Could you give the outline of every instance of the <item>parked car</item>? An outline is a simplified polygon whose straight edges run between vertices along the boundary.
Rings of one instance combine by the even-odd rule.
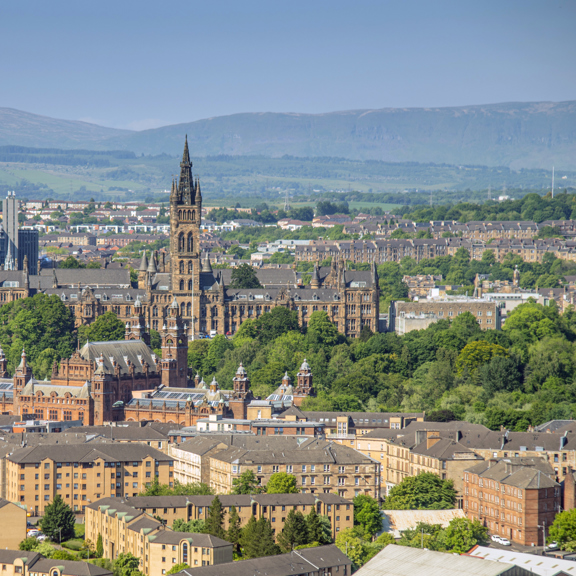
[[[43,541],[46,540],[47,536],[45,534],[41,533],[40,533],[36,535],[36,537],[39,541]]]
[[[497,535],[492,535],[491,538],[492,541],[496,542],[500,542],[500,537]]]
[[[511,546],[511,543],[509,539],[501,537],[499,541],[500,544],[504,546]]]
[[[552,551],[560,549],[556,541],[554,541],[552,542],[546,546],[546,550],[548,551]]]
[[[41,534],[41,531],[35,528],[33,529],[28,530],[27,535],[27,537],[38,537],[39,534]]]

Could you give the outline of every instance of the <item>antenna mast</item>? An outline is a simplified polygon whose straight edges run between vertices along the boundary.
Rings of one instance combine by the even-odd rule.
[[[284,205],[284,211],[287,212],[290,210],[289,197],[289,191],[290,190],[286,189]]]

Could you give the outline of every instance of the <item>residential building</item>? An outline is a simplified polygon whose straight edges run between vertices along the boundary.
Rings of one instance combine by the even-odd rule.
[[[93,564],[81,561],[75,561],[56,559],[49,559],[36,552],[28,551],[22,551],[18,549],[0,549],[0,563],[3,576],[112,576],[112,572]]]
[[[17,550],[21,541],[26,538],[27,530],[27,512],[24,506],[12,502],[0,497],[0,541],[5,548]]]
[[[103,557],[113,560],[120,554],[130,553],[140,559],[140,570],[147,576],[165,574],[176,564],[185,563],[191,566],[204,566],[231,562],[233,558],[233,544],[211,535],[173,531],[155,518],[132,507],[120,498],[104,498],[87,506],[85,511],[86,537],[95,542],[101,534],[103,543]]]
[[[468,518],[479,520],[491,533],[505,537],[518,544],[526,546],[541,546],[548,534],[548,529],[562,505],[561,486],[554,478],[554,470],[544,458],[513,458],[490,459],[466,469],[464,473],[463,498],[463,508]]]
[[[42,445],[19,449],[6,456],[6,499],[24,505],[33,515],[41,515],[57,494],[76,512],[83,512],[88,504],[104,497],[114,496],[135,495],[142,491],[156,479],[163,484],[173,485],[173,459],[153,448],[140,444],[99,444],[55,445]]]
[[[180,572],[175,576],[253,576],[257,574],[272,576],[334,576],[350,576],[352,569],[352,564],[349,558],[334,545],[325,546],[295,550],[290,553],[232,562],[215,566],[209,566],[201,568],[191,567]]]
[[[317,514],[328,517],[331,525],[333,539],[339,532],[353,527],[354,513],[353,502],[331,493],[266,494],[234,495],[223,494],[218,497],[227,513],[224,518],[224,528],[228,529],[229,514],[233,505],[237,509],[242,527],[253,517],[257,519],[264,517],[270,520],[275,535],[282,531],[289,510],[299,511],[306,516],[315,506]],[[125,502],[130,506],[155,517],[161,517],[167,526],[171,526],[175,520],[179,519],[187,522],[195,519],[206,520],[214,496],[151,496],[125,498]]]
[[[187,473],[184,477],[188,481],[203,481],[219,494],[232,492],[234,480],[247,470],[252,470],[262,485],[267,483],[271,475],[277,472],[285,472],[295,475],[299,490],[304,493],[317,494],[334,492],[347,499],[360,494],[366,494],[378,499],[380,495],[380,464],[375,460],[364,455],[349,447],[317,438],[304,438],[296,436],[251,436],[223,435],[219,437],[194,438],[177,445],[170,445],[169,452],[176,462],[175,469],[180,470],[186,467]],[[185,462],[177,464],[181,456]],[[180,473],[177,480],[182,481]]]

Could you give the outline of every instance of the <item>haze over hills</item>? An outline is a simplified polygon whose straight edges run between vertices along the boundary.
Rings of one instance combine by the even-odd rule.
[[[136,132],[106,128],[82,122],[58,120],[0,107],[0,144],[65,148],[86,148],[96,150],[130,150],[136,153],[177,155],[181,153],[184,135],[188,134],[191,152],[196,156],[217,155],[261,155],[275,157],[286,155],[305,157],[341,157],[350,159],[398,162],[425,162],[503,166],[514,168],[551,168],[576,169],[576,101],[560,102],[508,103],[445,108],[422,108],[363,110],[314,114],[280,113],[248,113],[217,117],[197,121]]]

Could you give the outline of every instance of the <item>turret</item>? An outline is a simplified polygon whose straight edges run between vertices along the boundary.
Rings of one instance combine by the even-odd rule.
[[[295,399],[294,400],[295,404],[300,405],[305,396],[314,396],[315,392],[313,388],[312,373],[309,365],[305,358],[297,375],[297,386],[294,392]]]
[[[202,261],[201,270],[201,272],[206,273],[211,273],[213,272],[210,261],[209,254],[210,253],[206,252],[205,257]]]
[[[317,264],[315,262],[314,267],[314,268],[312,273],[310,285],[312,289],[318,289],[320,286],[320,281],[319,277]]]

